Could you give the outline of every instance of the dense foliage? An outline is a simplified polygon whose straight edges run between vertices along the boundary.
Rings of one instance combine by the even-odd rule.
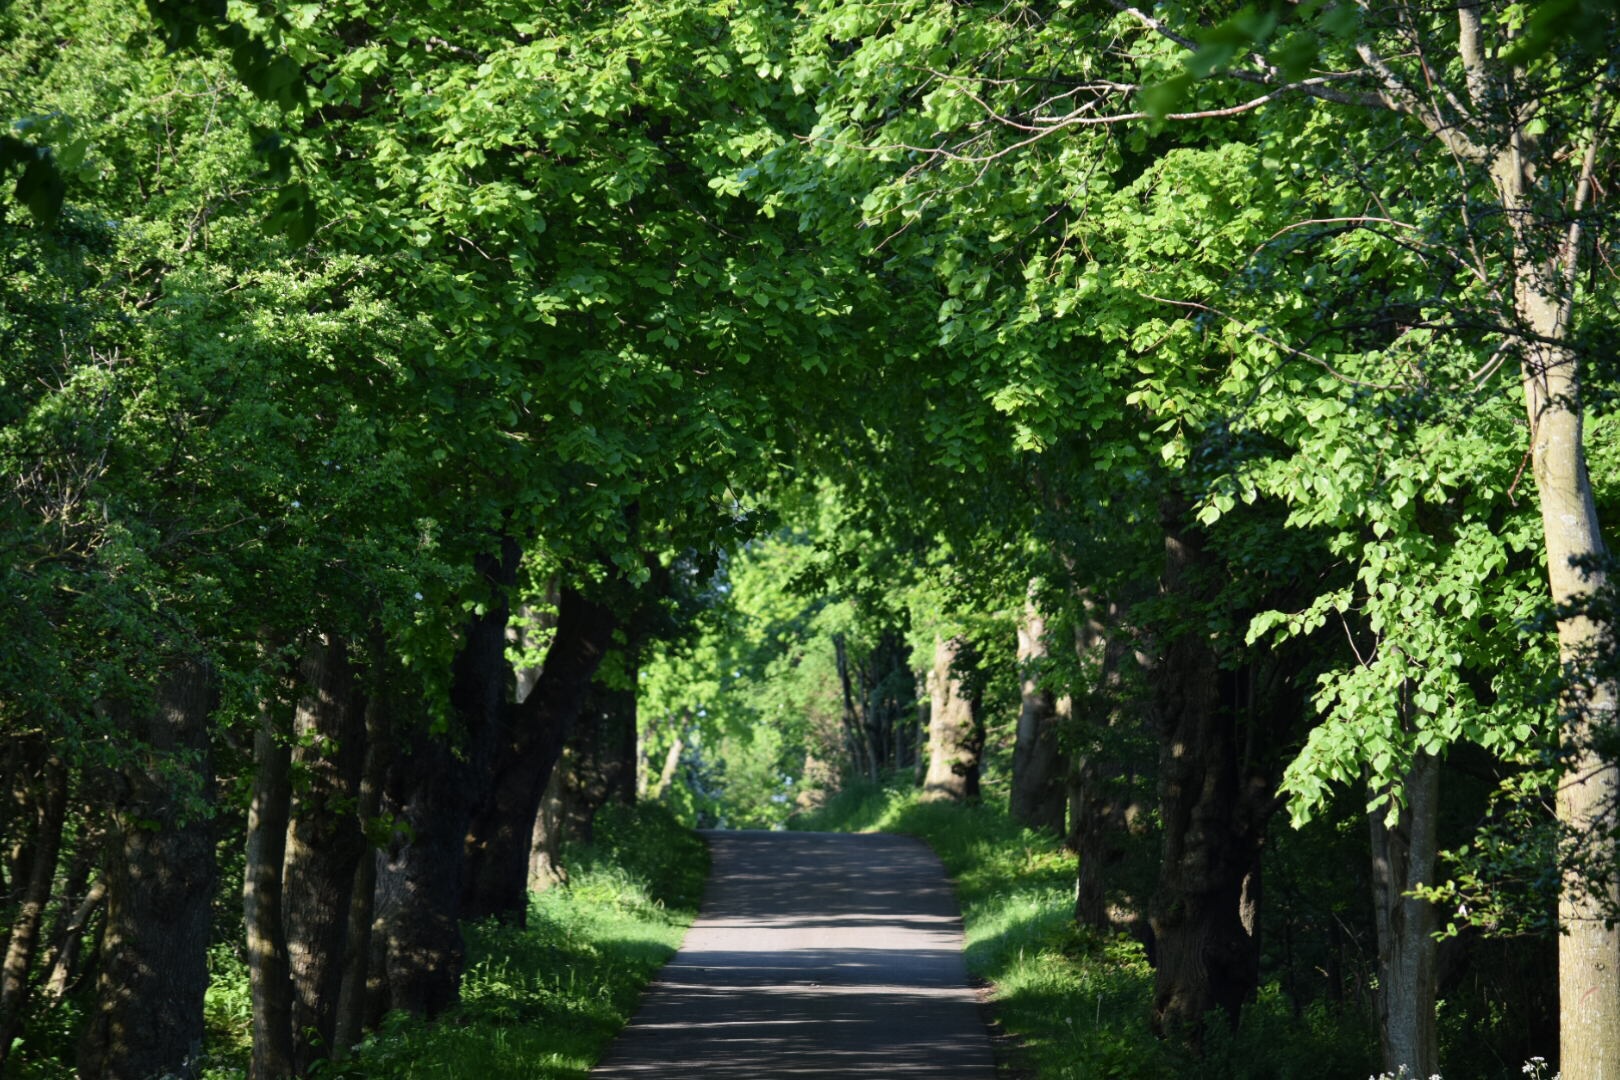
[[[1587,1080],[1620,1055],[1614,603],[1603,525],[1620,501],[1614,432],[1614,10],[1585,3],[1188,4],[626,0],[605,4],[15,0],[0,6],[0,611],[1,1069],[113,1076],[193,1074],[214,1058],[225,986],[256,1078],[365,1066],[435,1015],[535,1006],[533,986],[497,1001],[487,944],[547,918],[530,893],[586,872],[566,844],[590,841],[604,806],[662,801],[689,823],[770,828],[802,819],[843,787],[914,781],[919,829],[957,805],[1004,801],[1038,875],[1071,874],[1069,902],[1042,876],[1029,960],[993,976],[1102,991],[1117,1022],[1041,1059],[1141,1052],[1136,1061],[1234,1061],[1275,1028],[1418,1074],[1508,1066],[1555,1049],[1565,1076]],[[964,884],[992,908],[1026,896],[961,862]]]

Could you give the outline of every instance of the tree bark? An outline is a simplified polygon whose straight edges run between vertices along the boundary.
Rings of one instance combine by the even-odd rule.
[[[254,789],[248,813],[243,898],[250,991],[252,1055],[249,1072],[250,1080],[278,1080],[293,1074],[292,1019],[292,988],[282,910],[282,879],[290,803],[290,749],[277,737],[268,709],[262,711],[254,745]]]
[[[677,735],[666,751],[664,761],[660,771],[656,787],[649,796],[656,801],[664,799],[672,783],[685,747],[682,736]]]
[[[474,813],[467,837],[468,870],[463,893],[462,915],[468,919],[493,917],[519,925],[526,919],[528,872],[534,822],[546,785],[584,701],[593,675],[610,645],[617,620],[608,609],[569,587],[561,591],[555,636],[535,688],[521,704],[504,709],[499,729],[499,750],[489,791]]]
[[[1419,751],[1402,786],[1406,802],[1392,826],[1383,807],[1368,815],[1371,838],[1374,915],[1378,946],[1378,981],[1376,995],[1384,1070],[1390,1074],[1429,1078],[1440,1070],[1435,1006],[1437,989],[1435,918],[1432,903],[1406,895],[1422,884],[1432,884],[1436,856],[1440,765],[1435,756]]]
[[[334,1058],[343,1058],[359,1040],[364,1029],[366,996],[371,955],[378,857],[371,835],[379,815],[389,759],[389,712],[382,692],[371,695],[365,709],[366,745],[360,783],[358,813],[366,839],[355,873],[350,896],[341,986],[333,1045]]]
[[[964,669],[971,663],[970,649],[964,638],[936,638],[934,662],[928,677],[930,702],[929,757],[922,799],[974,802],[980,797],[980,762],[985,736],[979,697],[967,688]]]
[[[489,591],[483,614],[470,621],[453,669],[450,699],[464,729],[470,801],[464,814],[464,871],[459,908],[463,920],[497,917],[519,924],[525,919],[527,900],[520,877],[516,887],[510,880],[510,828],[521,830],[523,865],[526,869],[528,840],[533,818],[532,808],[520,825],[499,812],[502,781],[513,766],[509,733],[514,673],[506,656],[508,625],[521,553],[513,539],[503,537],[499,557],[482,557],[478,562]],[[533,690],[524,705],[535,702]]]
[[[431,733],[426,715],[392,716],[395,752],[387,772],[383,809],[400,824],[386,851],[378,854],[372,949],[368,965],[366,1023],[375,1023],[390,1009],[424,1017],[434,1017],[459,1001],[459,982],[465,961],[465,946],[457,917],[464,872],[464,838],[469,806],[465,765],[445,736]]]
[[[529,888],[531,892],[542,892],[567,879],[567,872],[560,858],[564,810],[562,790],[566,783],[570,765],[567,750],[554,768],[537,813],[532,836],[529,873]]]
[[[1066,780],[1068,765],[1059,741],[1061,717],[1057,695],[1042,683],[1042,669],[1048,657],[1045,619],[1034,604],[1034,592],[1038,583],[1032,580],[1026,600],[1024,615],[1017,629],[1017,656],[1021,671],[1021,707],[1016,731],[1010,799],[1010,816],[1030,828],[1063,836],[1067,801]]]
[[[293,772],[297,775],[286,843],[283,884],[283,913],[293,990],[292,1027],[295,1070],[302,1074],[330,1053],[335,1029],[349,908],[357,865],[364,850],[364,840],[356,810],[359,776],[364,754],[364,704],[346,641],[333,633],[308,642],[300,669],[305,690],[294,716]]]
[[[1620,796],[1620,765],[1595,747],[1612,736],[1620,691],[1609,676],[1587,677],[1594,660],[1614,649],[1614,629],[1591,614],[1588,598],[1605,591],[1607,555],[1584,450],[1584,410],[1578,358],[1561,343],[1568,335],[1569,309],[1559,293],[1571,291],[1582,238],[1576,224],[1559,259],[1535,260],[1527,254],[1536,248],[1523,223],[1517,225],[1520,260],[1515,280],[1518,315],[1529,331],[1540,337],[1523,346],[1522,383],[1531,434],[1531,456],[1541,515],[1551,597],[1559,612],[1557,631],[1561,663],[1571,683],[1562,701],[1564,764],[1557,795],[1557,817],[1566,834],[1580,839],[1603,867],[1612,870],[1617,861],[1614,840]],[[1566,871],[1559,905],[1560,1069],[1566,1080],[1612,1080],[1620,1074],[1620,927],[1611,921],[1620,906],[1620,884],[1610,872],[1605,887],[1593,889],[1578,866]],[[1528,221],[1532,212],[1524,163],[1514,154],[1503,154],[1494,172],[1511,222]]]
[[[208,753],[209,720],[217,696],[213,674],[201,660],[183,660],[159,683],[153,709],[131,717],[128,728],[140,742],[129,748],[132,760],[118,770],[106,863],[107,907],[96,999],[80,1043],[79,1072],[106,1080],[148,1080],[157,1076],[189,1078],[196,1074],[204,1026],[203,1002],[207,981],[206,955],[215,872],[213,836],[204,803],[212,786]]]
[[[1563,766],[1557,793],[1557,817],[1565,836],[1576,840],[1603,869],[1595,876],[1567,866],[1559,900],[1560,1069],[1565,1080],[1613,1080],[1620,1072],[1620,925],[1611,921],[1620,903],[1620,883],[1614,873],[1620,765],[1595,748],[1613,735],[1620,689],[1611,673],[1589,676],[1594,659],[1614,652],[1615,637],[1610,615],[1594,615],[1589,599],[1607,588],[1606,549],[1585,455],[1583,386],[1579,358],[1568,345],[1587,240],[1584,218],[1597,193],[1604,117],[1613,109],[1605,85],[1570,79],[1564,102],[1548,99],[1525,70],[1504,65],[1488,40],[1479,2],[1457,5],[1456,55],[1473,113],[1466,125],[1453,124],[1404,83],[1367,44],[1357,51],[1379,77],[1386,106],[1419,120],[1453,160],[1482,167],[1494,188],[1513,243],[1506,257],[1519,339],[1520,379],[1530,432],[1530,456],[1536,484],[1561,663],[1570,684],[1563,697]],[[1570,141],[1556,139],[1557,125],[1533,132],[1561,103],[1568,110]]]
[[[1196,535],[1178,530],[1179,512],[1167,507],[1165,592],[1180,599],[1194,617],[1164,644],[1155,700],[1160,748],[1158,786],[1163,838],[1160,872],[1150,920],[1156,963],[1153,1023],[1156,1031],[1200,1042],[1204,1014],[1219,1007],[1235,1026],[1242,1006],[1256,992],[1259,971],[1258,892],[1261,846],[1267,821],[1276,807],[1272,758],[1296,706],[1291,696],[1260,685],[1282,681],[1274,669],[1265,680],[1251,662],[1236,670],[1222,670],[1212,641],[1196,613],[1200,603],[1214,593],[1214,573]]]
[[[588,844],[594,837],[594,822],[597,812],[610,802],[628,806],[634,802],[636,716],[635,661],[624,660],[629,686],[609,687],[593,681],[567,744],[568,767],[558,788],[560,796],[560,825],[563,838]]]
[[[3,1071],[14,1040],[20,1035],[32,984],[30,979],[57,868],[68,799],[69,770],[41,739],[31,752],[21,755],[34,766],[25,782],[29,794],[27,809],[33,825],[27,863],[17,881],[20,888],[0,970],[0,1075]]]
[[[1150,755],[1138,749],[1139,730],[1147,726],[1142,707],[1127,690],[1125,666],[1131,659],[1130,639],[1118,603],[1086,603],[1089,615],[1076,634],[1075,646],[1083,668],[1091,675],[1090,685],[1078,687],[1066,703],[1077,742],[1069,780],[1071,819],[1069,845],[1078,855],[1075,909],[1076,924],[1105,933],[1126,932],[1152,946],[1146,900],[1152,881],[1141,859],[1131,859],[1133,846],[1149,844],[1147,822],[1151,818]]]
[[[61,943],[52,960],[43,984],[45,996],[54,1005],[60,1003],[73,988],[80,975],[79,959],[82,953],[82,944],[89,929],[91,919],[105,903],[106,889],[104,880],[98,880],[90,886],[61,929],[59,936]]]

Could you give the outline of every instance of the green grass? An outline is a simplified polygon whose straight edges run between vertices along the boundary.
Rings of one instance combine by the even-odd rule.
[[[1148,1025],[1153,976],[1140,945],[1122,938],[1103,940],[1077,930],[1072,920],[1075,861],[1051,839],[1019,827],[998,807],[918,802],[910,787],[887,789],[861,784],[835,796],[821,810],[794,820],[794,828],[842,831],[885,831],[915,835],[931,845],[954,880],[964,917],[966,962],[970,972],[990,984],[997,1021],[1017,1042],[1007,1066],[1017,1074],[1047,1080],[1102,1080],[1196,1076],[1210,1080],[1363,1077],[1375,1072],[1376,1049],[1364,1021],[1309,1009],[1297,1018],[1274,986],[1265,988],[1236,1033],[1213,1023],[1204,1056],[1198,1061],[1153,1037]]]
[[[597,817],[597,844],[566,853],[571,883],[532,898],[528,927],[521,930],[489,923],[466,927],[469,953],[460,1006],[431,1023],[396,1015],[364,1040],[350,1060],[321,1068],[320,1076],[385,1080],[434,1080],[468,1076],[483,1080],[538,1080],[583,1077],[633,1011],[647,982],[676,948],[697,911],[709,862],[703,842],[659,808],[606,809]],[[209,1002],[213,1080],[242,1076],[245,972],[218,965]]]

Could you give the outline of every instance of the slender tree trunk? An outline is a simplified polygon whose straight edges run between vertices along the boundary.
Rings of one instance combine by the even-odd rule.
[[[30,792],[29,809],[33,827],[28,863],[18,880],[21,894],[15,907],[0,974],[0,1075],[3,1071],[14,1039],[20,1035],[31,989],[31,976],[56,873],[68,800],[68,771],[64,763],[41,742],[32,756],[38,766],[26,785]]]
[[[1405,805],[1392,825],[1382,807],[1370,814],[1374,911],[1378,945],[1378,980],[1376,992],[1384,1070],[1391,1074],[1427,1078],[1440,1071],[1435,1007],[1437,987],[1435,917],[1432,903],[1406,895],[1421,884],[1432,884],[1436,852],[1440,766],[1437,757],[1419,751],[1404,782]]]
[[[379,689],[366,703],[366,745],[359,791],[358,819],[368,836],[355,871],[349,905],[341,987],[333,1046],[334,1057],[343,1058],[359,1040],[364,1027],[366,994],[372,945],[378,854],[369,836],[378,818],[389,759],[389,709],[384,695]]]
[[[1471,103],[1487,131],[1472,143],[1396,93],[1385,96],[1392,108],[1418,115],[1455,157],[1462,152],[1486,165],[1512,236],[1511,263],[1515,311],[1520,329],[1521,383],[1530,431],[1530,451],[1542,522],[1550,592],[1556,610],[1560,661],[1571,684],[1564,694],[1563,767],[1557,794],[1557,818],[1565,834],[1580,843],[1603,870],[1592,876],[1577,866],[1566,868],[1559,904],[1560,1067],[1564,1080],[1614,1080],[1620,1072],[1620,925],[1612,921],[1620,904],[1620,882],[1614,872],[1620,764],[1597,748],[1613,738],[1620,689],[1611,673],[1590,674],[1593,660],[1613,653],[1616,642],[1610,615],[1595,616],[1587,600],[1605,590],[1607,554],[1584,450],[1584,398],[1579,356],[1568,346],[1585,249],[1585,215],[1598,193],[1597,171],[1608,165],[1601,117],[1613,113],[1606,86],[1591,86],[1587,126],[1560,148],[1550,132],[1528,132],[1529,117],[1541,122],[1540,108],[1506,106],[1505,102],[1535,88],[1523,71],[1503,66],[1488,44],[1479,2],[1459,4],[1456,46]]]
[[[364,851],[364,839],[355,810],[364,751],[364,706],[346,641],[330,633],[309,643],[300,670],[305,690],[295,714],[292,765],[301,778],[295,788],[286,844],[283,884],[283,912],[293,989],[292,1025],[295,1069],[302,1074],[330,1053],[334,1037],[349,909],[357,866]]]
[[[976,801],[980,794],[980,762],[985,736],[979,700],[967,690],[964,679],[971,657],[966,640],[959,638],[936,639],[934,663],[929,675],[930,711],[930,733],[928,769],[923,788],[923,799],[941,799],[962,802]]]
[[[544,791],[601,659],[609,647],[617,621],[611,612],[572,588],[564,588],[560,594],[558,624],[540,678],[524,702],[505,710],[491,789],[474,814],[467,838],[468,874],[463,894],[463,918],[493,917],[521,925],[526,917],[528,873],[534,823]]]
[[[684,749],[684,741],[678,734],[666,752],[656,788],[651,796],[655,800],[660,800],[664,798],[672,783]]]
[[[292,1020],[292,986],[282,914],[282,875],[291,796],[289,770],[292,751],[277,737],[268,708],[262,710],[254,747],[254,785],[247,823],[243,900],[251,1005],[252,1054],[249,1074],[252,1080],[279,1080],[293,1073]]]
[[[105,881],[98,879],[88,889],[63,926],[59,936],[61,943],[52,960],[43,984],[45,997],[54,1005],[59,1004],[73,988],[80,975],[79,961],[82,954],[82,944],[88,932],[92,918],[104,905],[106,894]]]
[[[80,1074],[107,1080],[146,1080],[161,1076],[195,1076],[204,1028],[203,1002],[207,981],[206,956],[215,873],[213,837],[204,802],[211,788],[208,753],[209,720],[217,694],[211,670],[199,660],[182,661],[160,681],[152,711],[133,717],[127,727],[140,741],[117,776],[106,863],[107,907],[96,1000],[81,1040]]]
[[[0,808],[0,837],[5,841],[0,857],[0,905],[8,907],[15,902],[13,887],[24,874],[23,868],[28,837],[26,824],[19,828],[18,820],[26,821],[27,791],[20,759],[26,747],[26,740],[13,740],[6,744],[0,744]],[[0,930],[0,948],[4,947],[7,928]]]
[[[1034,604],[1034,592],[1038,583],[1032,580],[1023,618],[1017,629],[1018,643],[1017,657],[1021,669],[1022,697],[1015,742],[1010,801],[1010,816],[1026,826],[1061,837],[1065,826],[1067,761],[1059,743],[1060,712],[1056,693],[1041,684],[1042,668],[1048,657],[1045,620]]]
[[[1569,279],[1581,239],[1574,228],[1563,261],[1525,262],[1518,269],[1517,300],[1521,319],[1542,341],[1525,344],[1522,382],[1531,433],[1531,455],[1541,514],[1551,596],[1560,611],[1557,627],[1561,663],[1573,684],[1564,697],[1564,770],[1558,787],[1557,814],[1562,828],[1588,848],[1597,863],[1612,869],[1616,859],[1614,840],[1620,796],[1620,766],[1596,747],[1613,733],[1619,690],[1608,675],[1592,680],[1585,673],[1614,647],[1614,629],[1591,615],[1586,600],[1606,588],[1606,552],[1584,450],[1582,390],[1577,356],[1558,344],[1568,333],[1568,309],[1558,293],[1575,285]],[[1620,906],[1620,886],[1611,872],[1606,887],[1592,888],[1579,868],[1567,871],[1559,906],[1560,1068],[1566,1080],[1614,1080],[1620,1072],[1620,927],[1611,921]],[[1499,179],[1509,210],[1528,209],[1512,175]]]
[[[846,641],[843,634],[834,635],[835,664],[840,680],[842,695],[842,724],[850,759],[850,771],[875,783],[878,778],[877,763],[864,733],[864,723],[857,707]]]
[[[916,678],[916,696],[917,700],[914,739],[913,786],[918,789],[924,789],[929,765],[929,750],[932,733],[931,698],[928,673],[919,673]]]

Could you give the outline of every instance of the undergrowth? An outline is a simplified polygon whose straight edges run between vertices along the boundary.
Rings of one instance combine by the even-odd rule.
[[[918,802],[911,787],[884,789],[868,784],[847,788],[816,812],[794,819],[793,828],[838,831],[884,831],[915,835],[931,845],[955,881],[965,926],[965,958],[971,973],[991,984],[995,1016],[1017,1045],[1010,1064],[1012,1072],[1045,1080],[1153,1080],[1173,1076],[1195,1076],[1203,1080],[1279,1080],[1366,1077],[1376,1072],[1376,1043],[1362,1020],[1308,1007],[1298,1016],[1274,985],[1264,988],[1235,1033],[1219,1022],[1211,1023],[1204,1055],[1197,1060],[1152,1036],[1148,1023],[1154,977],[1140,944],[1125,938],[1103,939],[1078,931],[1072,919],[1075,858],[1060,851],[1055,841],[1018,826],[999,807]]]
[[[479,1080],[542,1080],[583,1077],[634,1010],[646,982],[675,950],[698,908],[709,861],[703,842],[658,807],[608,808],[597,816],[595,845],[565,851],[570,883],[532,897],[526,929],[484,923],[467,926],[468,962],[459,1006],[432,1022],[393,1015],[343,1063],[327,1063],[318,1070],[320,1077],[377,1080],[434,1080],[469,1077]],[[216,955],[208,1008],[210,1035],[208,1080],[245,1076],[247,984],[245,968],[228,955]]]

